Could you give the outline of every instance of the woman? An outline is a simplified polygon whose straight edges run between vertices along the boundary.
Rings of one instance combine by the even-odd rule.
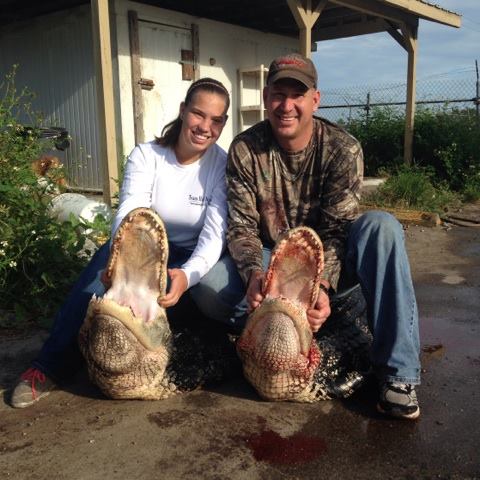
[[[170,286],[167,294],[158,301],[164,308],[174,306],[187,289],[196,285],[209,272],[219,259],[225,246],[226,214],[225,174],[226,154],[216,143],[225,125],[230,101],[228,91],[220,82],[209,78],[203,78],[193,83],[188,90],[177,119],[165,126],[160,139],[136,146],[128,158],[120,198],[120,205],[112,227],[112,237],[126,214],[136,207],[150,207],[157,211],[164,221],[169,241],[168,273],[170,278]],[[97,251],[84,271],[57,315],[51,333],[31,367],[22,375],[13,392],[11,400],[12,407],[21,408],[29,406],[45,396],[55,387],[55,383],[68,379],[79,367],[81,359],[76,342],[79,329],[85,317],[87,306],[93,294],[100,296],[106,291],[100,277],[108,261],[110,247],[108,242]]]

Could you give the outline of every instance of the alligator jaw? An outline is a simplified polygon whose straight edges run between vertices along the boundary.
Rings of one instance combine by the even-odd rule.
[[[147,350],[154,351],[164,346],[165,332],[168,328],[165,310],[157,304],[158,298],[164,296],[166,291],[168,242],[163,222],[153,210],[140,208],[129,213],[120,226],[112,243],[111,254],[105,274],[111,286],[102,300],[92,300],[91,308],[93,314],[101,312],[115,317],[127,327]]]
[[[323,246],[316,232],[307,227],[297,227],[287,232],[277,243],[271,257],[269,267],[266,273],[263,295],[276,298],[281,297],[297,302],[307,309],[314,305],[318,297],[320,282],[320,277],[324,267]]]
[[[266,297],[260,306],[252,312],[244,332],[242,335],[244,342],[247,337],[257,337],[264,327],[267,322],[271,322],[275,323],[277,318],[289,319],[291,326],[289,334],[289,341],[296,344],[291,346],[295,348],[303,357],[308,357],[313,336],[306,317],[306,312],[302,305],[298,303],[282,297],[276,298],[270,297]],[[272,342],[273,338],[268,338],[268,333],[265,341]],[[288,323],[284,326],[289,329]],[[269,331],[275,331],[274,328]]]
[[[163,350],[169,341],[170,333],[165,313],[160,311],[157,318],[147,323],[140,317],[136,317],[133,313],[131,308],[122,306],[107,298],[97,298],[94,296],[90,302],[84,324],[86,329],[100,317],[108,317],[116,319],[124,325],[134,336],[139,343],[147,350],[154,352]]]
[[[264,286],[264,300],[250,315],[245,328],[237,343],[237,351],[243,363],[245,376],[263,398],[270,400],[286,400],[309,401],[309,396],[305,394],[311,384],[314,372],[320,362],[321,353],[313,339],[313,334],[307,319],[306,311],[316,303],[319,290],[320,277],[323,269],[323,248],[319,238],[313,230],[305,227],[300,227],[290,231],[277,244],[272,254]]]

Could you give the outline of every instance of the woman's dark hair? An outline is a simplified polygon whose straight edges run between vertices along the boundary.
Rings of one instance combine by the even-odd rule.
[[[212,78],[205,77],[193,82],[190,86],[185,96],[184,105],[188,106],[196,92],[201,91],[216,93],[224,96],[226,105],[225,111],[227,111],[230,105],[230,94],[222,83]],[[156,137],[156,142],[161,145],[167,147],[173,147],[177,143],[182,126],[182,120],[180,116],[163,127],[161,137]]]

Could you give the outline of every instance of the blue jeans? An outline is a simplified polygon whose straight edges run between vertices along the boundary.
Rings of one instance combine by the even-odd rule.
[[[371,211],[364,214],[350,226],[345,259],[339,286],[344,289],[360,284],[367,303],[368,321],[374,337],[371,356],[376,373],[380,380],[416,384],[420,384],[418,313],[405,246],[402,226],[393,216],[384,212]],[[33,365],[55,379],[60,380],[77,368],[80,360],[77,344],[77,336],[92,294],[103,295],[105,289],[98,278],[108,262],[109,248],[108,244],[98,250],[76,284],[57,316],[51,334]],[[215,320],[226,323],[235,330],[239,331],[245,326],[247,306],[244,296],[245,287],[230,256],[225,254],[200,282],[189,290],[190,296],[204,315]],[[169,267],[176,267],[185,262],[191,252],[170,245]],[[272,252],[265,248],[263,252],[263,264],[266,269]]]
[[[352,223],[349,231],[345,259],[339,284],[338,295],[360,283],[367,305],[368,322],[374,338],[371,353],[371,359],[377,378],[382,381],[419,384],[420,380],[418,311],[411,276],[408,258],[406,253],[402,226],[391,214],[379,211],[369,211]],[[203,278],[201,283],[190,290],[191,296],[204,315],[219,321],[226,322],[240,331],[246,320],[246,303],[243,297],[244,287],[231,256],[225,255],[209,273]],[[267,268],[271,253],[270,249],[263,249],[263,265]]]

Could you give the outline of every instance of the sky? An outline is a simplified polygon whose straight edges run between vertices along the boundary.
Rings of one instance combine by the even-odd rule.
[[[379,33],[317,43],[317,51],[311,55],[319,74],[319,86],[321,91],[359,85],[373,85],[406,82],[407,68],[407,53],[387,32]],[[480,0],[437,0],[428,2],[462,15],[462,25],[459,29],[432,22],[420,20],[418,38],[417,81],[463,77],[471,77],[475,79],[475,60],[480,61]]]

